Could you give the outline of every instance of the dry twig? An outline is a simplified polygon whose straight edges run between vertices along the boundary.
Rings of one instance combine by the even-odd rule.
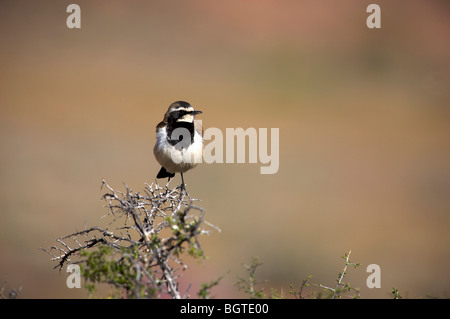
[[[197,235],[210,232],[205,227],[219,229],[213,225],[204,221],[204,209],[192,203],[197,201],[178,188],[161,187],[157,184],[146,185],[143,193],[134,192],[125,185],[125,192],[116,191],[103,180],[101,185],[108,190],[101,198],[106,202],[107,213],[102,217],[109,220],[106,227],[90,227],[56,239],[57,244],[48,250],[40,248],[51,256],[51,260],[57,262],[55,268],[61,269],[71,263],[79,263],[83,268],[82,275],[93,283],[108,283],[124,289],[129,297],[156,297],[167,292],[172,298],[182,298],[178,285],[178,270],[188,268],[181,260],[180,255],[188,250],[189,254],[197,258],[203,258],[203,252]],[[99,264],[107,262],[118,274],[107,273],[94,267],[93,260]]]

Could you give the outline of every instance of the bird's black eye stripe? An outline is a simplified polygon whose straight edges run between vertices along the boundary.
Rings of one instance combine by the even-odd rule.
[[[188,114],[192,114],[193,112],[194,111],[179,110],[178,111],[174,111],[171,113],[171,117],[175,119],[178,119]]]
[[[178,119],[180,116],[180,111],[175,111],[171,113],[170,116],[175,119]]]
[[[185,115],[184,111],[175,111],[171,113],[171,117],[175,119],[178,119]]]

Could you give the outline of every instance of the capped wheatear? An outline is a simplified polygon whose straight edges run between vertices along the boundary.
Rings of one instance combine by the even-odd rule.
[[[171,104],[164,116],[164,119],[156,127],[156,143],[153,150],[156,159],[162,167],[157,176],[157,178],[173,178],[177,172],[181,174],[182,183],[181,188],[185,190],[183,173],[195,167],[202,160],[203,142],[201,125],[198,123],[194,123],[194,116],[203,112],[195,110],[189,103],[183,101],[178,101]]]

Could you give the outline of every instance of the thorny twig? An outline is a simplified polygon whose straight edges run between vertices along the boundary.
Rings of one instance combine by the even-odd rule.
[[[356,294],[355,298],[358,298],[359,294],[359,290],[357,289],[352,288],[349,284],[345,284],[344,285],[343,280],[347,273],[348,266],[352,266],[356,268],[361,265],[358,263],[352,263],[350,262],[350,258],[351,250],[341,258],[345,259],[345,265],[342,272],[341,271],[338,275],[337,283],[335,288],[333,288],[319,284],[318,286],[322,288],[331,292],[332,293],[331,298],[332,299],[336,299],[334,298],[340,297],[340,293],[342,289],[349,291],[353,289],[354,291],[355,289]]]
[[[187,268],[179,257],[187,248],[192,256],[203,259],[203,253],[198,238],[199,234],[208,233],[204,225],[220,231],[216,226],[204,221],[204,209],[192,203],[197,200],[192,198],[178,188],[170,189],[167,184],[164,188],[156,184],[146,185],[142,193],[135,193],[125,185],[125,192],[116,191],[103,180],[101,185],[108,190],[101,198],[106,202],[107,213],[102,217],[110,220],[105,228],[96,226],[84,229],[62,237],[56,240],[57,244],[53,246],[48,250],[40,248],[52,256],[51,260],[57,262],[55,268],[61,269],[75,258],[78,264],[86,263],[86,259],[80,258],[80,254],[97,249],[101,246],[106,246],[113,250],[118,262],[127,260],[133,266],[135,282],[128,286],[133,288],[133,292],[127,291],[135,297],[141,297],[140,288],[147,286],[152,289],[156,289],[159,294],[168,293],[173,298],[179,299],[187,295],[187,291],[183,296],[179,290],[176,272],[178,271],[177,265]],[[130,251],[136,252],[135,256]]]

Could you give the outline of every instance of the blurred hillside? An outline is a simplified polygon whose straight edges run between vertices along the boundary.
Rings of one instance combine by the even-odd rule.
[[[66,7],[71,1],[0,1],[0,251],[0,280],[7,280],[10,287],[22,286],[22,298],[60,298],[87,297],[84,290],[69,290],[65,284],[66,274],[52,269],[52,264],[38,248],[51,246],[56,238],[88,225],[100,224],[104,211],[100,188],[102,177],[117,190],[124,182],[137,191],[153,181],[159,168],[152,154],[155,127],[171,102],[185,99],[201,111],[204,127],[280,128],[280,169],[276,175],[259,175],[260,164],[204,164],[184,176],[191,196],[202,199],[208,220],[223,230],[202,239],[209,260],[200,265],[192,264],[186,274],[186,281],[205,282],[231,271],[212,295],[225,298],[241,296],[232,284],[242,272],[241,264],[258,255],[264,264],[258,275],[273,287],[286,289],[312,273],[314,282],[333,282],[343,263],[339,257],[351,249],[353,260],[363,266],[348,276],[353,286],[361,288],[361,297],[386,298],[394,286],[406,297],[424,297],[427,293],[443,296],[449,291],[450,194],[450,6],[448,1],[377,1],[382,11],[382,29],[371,30],[366,27],[366,6],[376,1],[349,0],[257,1],[75,1],[81,8],[82,29],[66,28]],[[379,263],[382,273],[382,288],[369,290],[365,285],[365,266]]]

